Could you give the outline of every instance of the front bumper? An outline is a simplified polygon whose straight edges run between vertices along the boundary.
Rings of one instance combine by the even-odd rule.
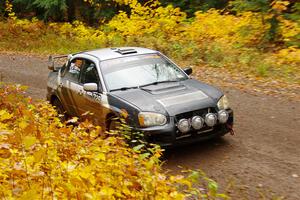
[[[229,118],[226,124],[218,124],[213,127],[204,127],[198,131],[194,130],[184,134],[179,131],[176,126],[175,119],[171,117],[169,123],[164,126],[160,127],[153,127],[137,130],[143,132],[147,141],[151,143],[157,144],[163,147],[183,145],[193,143],[204,140],[207,140],[216,137],[222,136],[232,131],[233,123],[233,111],[228,109],[229,113]]]

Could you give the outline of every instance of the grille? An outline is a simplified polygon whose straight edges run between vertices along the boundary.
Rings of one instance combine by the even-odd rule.
[[[207,113],[210,112],[214,112],[214,109],[212,108],[204,108],[206,109],[202,109],[189,112],[179,114],[175,116],[176,122],[176,123],[181,119],[188,119],[192,118],[192,117],[197,115],[202,117],[204,118]]]

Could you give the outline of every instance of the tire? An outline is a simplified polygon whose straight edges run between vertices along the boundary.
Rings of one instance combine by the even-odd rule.
[[[121,123],[120,120],[119,120],[114,117],[110,119],[108,127],[108,131],[120,130],[119,129]]]
[[[64,122],[67,120],[67,115],[65,109],[64,109],[62,104],[57,98],[53,100],[52,104],[55,108],[55,109],[57,112],[59,116],[58,116],[61,121]]]

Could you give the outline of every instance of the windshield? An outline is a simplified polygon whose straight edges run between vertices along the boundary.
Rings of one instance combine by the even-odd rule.
[[[170,62],[159,54],[149,54],[143,55],[133,56],[115,59],[105,61],[101,62],[101,69],[106,83],[109,90],[117,90],[123,88],[130,88],[137,87],[154,83],[173,81],[179,81],[184,80],[188,78],[177,66]]]

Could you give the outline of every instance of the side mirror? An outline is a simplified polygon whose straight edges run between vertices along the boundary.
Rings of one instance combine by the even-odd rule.
[[[48,63],[48,69],[52,71],[56,70],[55,69],[54,64],[54,60],[52,56],[49,56]]]
[[[86,91],[91,92],[97,92],[98,90],[98,85],[95,83],[86,83],[83,85],[83,89]]]
[[[187,67],[182,70],[188,75],[191,75],[193,71],[191,67]]]

